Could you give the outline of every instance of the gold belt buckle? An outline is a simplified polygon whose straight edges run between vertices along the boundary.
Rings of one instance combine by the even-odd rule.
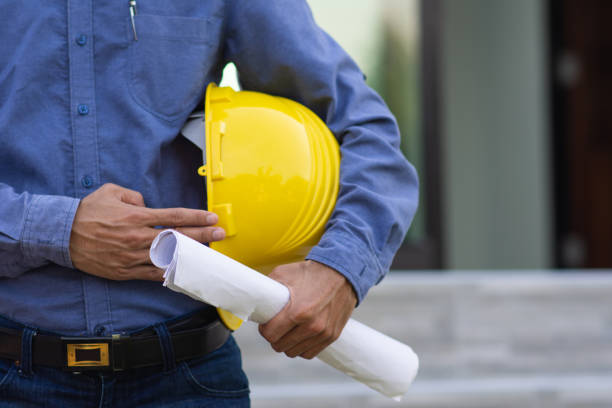
[[[76,343],[66,342],[67,368],[88,368],[109,367],[110,365],[109,348],[109,343]]]

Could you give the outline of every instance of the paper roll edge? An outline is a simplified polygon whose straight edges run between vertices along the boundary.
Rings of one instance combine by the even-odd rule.
[[[156,236],[151,245],[149,252],[149,256],[152,263],[157,267],[164,270],[170,265],[173,257],[172,255],[170,259],[162,258],[162,253],[164,253],[161,248],[162,245],[172,245],[174,249],[168,253],[174,254],[177,243],[177,239],[175,235],[174,236],[175,231],[171,229],[167,229],[162,231]],[[165,243],[162,241],[167,240],[169,235],[172,237],[171,243]]]
[[[370,384],[366,382],[362,382],[367,386],[384,395],[397,401],[398,401],[408,392],[418,373],[420,365],[420,361],[417,354],[412,349],[412,348],[406,345],[409,350],[407,354],[404,358],[404,366],[407,376],[406,378],[400,381],[388,381],[378,382]]]

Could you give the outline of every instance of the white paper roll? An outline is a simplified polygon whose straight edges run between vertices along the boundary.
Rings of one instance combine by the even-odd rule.
[[[165,230],[158,235],[151,246],[150,255],[152,261],[156,266],[165,270],[165,285],[171,289],[230,312],[244,320],[249,320],[259,323],[265,323],[275,316],[289,300],[289,290],[282,284],[173,230]],[[410,347],[352,319],[350,319],[338,339],[319,354],[319,359],[386,396],[397,399],[407,392],[418,371],[418,358]]]

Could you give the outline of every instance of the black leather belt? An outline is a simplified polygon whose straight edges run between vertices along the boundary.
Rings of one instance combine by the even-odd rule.
[[[114,335],[110,337],[66,337],[37,334],[32,338],[32,364],[51,367],[61,368],[67,371],[80,371],[95,370],[118,371],[163,365],[163,358],[159,337],[150,329],[130,336],[126,335]],[[215,350],[225,343],[231,332],[217,319],[200,327],[184,329],[180,328],[185,326],[184,322],[178,322],[177,329],[169,328],[176,361],[182,361],[202,356]],[[0,357],[15,360],[21,360],[21,330],[0,327]]]

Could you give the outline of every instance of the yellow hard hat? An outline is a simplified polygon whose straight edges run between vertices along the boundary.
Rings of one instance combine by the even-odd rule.
[[[262,273],[267,273],[277,265],[303,260],[311,248],[319,242],[336,202],[339,185],[340,152],[338,143],[330,131],[318,116],[301,104],[285,98],[249,91],[235,91],[230,88],[210,84],[207,89],[205,103],[205,164],[197,171],[206,178],[208,209],[219,216],[219,225],[226,230],[226,239],[211,243],[210,247]],[[221,317],[230,328],[236,328],[240,325],[231,314],[220,310]]]
[[[336,202],[339,183],[339,168],[340,156],[338,143],[326,125],[312,111],[300,104],[285,98],[249,91],[235,91],[227,87],[220,88],[211,83],[207,89],[205,102],[206,162],[198,171],[206,177],[208,209],[219,216],[219,225],[226,230],[226,239],[209,244],[214,249],[248,266],[265,273],[280,264],[302,260],[321,237]]]

